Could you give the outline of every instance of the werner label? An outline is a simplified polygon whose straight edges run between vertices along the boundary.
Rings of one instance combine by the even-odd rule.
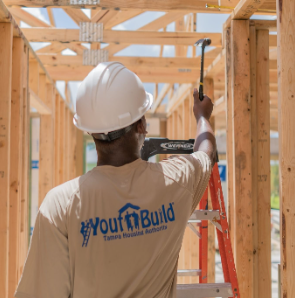
[[[170,142],[168,143],[162,143],[160,146],[165,149],[172,150],[192,150],[194,145],[195,144],[183,142]]]

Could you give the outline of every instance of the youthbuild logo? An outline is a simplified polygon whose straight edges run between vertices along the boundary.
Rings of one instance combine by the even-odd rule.
[[[127,204],[121,208],[118,212],[119,213],[118,217],[106,219],[98,217],[87,220],[81,222],[81,227],[80,232],[83,236],[83,240],[82,247],[87,247],[90,235],[97,236],[99,231],[103,236],[104,240],[106,241],[139,236],[146,234],[162,231],[167,229],[167,223],[175,221],[175,215],[173,207],[174,203],[169,203],[168,207],[162,206],[156,211],[151,212],[146,209],[140,210],[140,207],[127,202]]]

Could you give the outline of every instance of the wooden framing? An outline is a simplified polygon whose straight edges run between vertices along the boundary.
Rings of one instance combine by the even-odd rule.
[[[250,298],[253,297],[253,243],[252,220],[253,220],[251,191],[252,187],[252,176],[251,169],[252,165],[251,154],[251,111],[249,103],[250,96],[249,92],[250,88],[250,60],[249,29],[249,21],[237,20],[233,20],[231,26],[231,48],[233,51],[231,55],[232,75],[231,82],[233,107],[233,142],[234,146],[233,155],[233,169],[234,185],[233,189],[235,201],[235,231],[234,238],[235,246],[236,266],[238,275],[240,294]]]
[[[293,196],[295,186],[294,181],[294,152],[292,149],[295,144],[293,131],[295,123],[294,114],[294,97],[295,91],[294,76],[295,62],[292,53],[294,46],[294,39],[292,37],[295,29],[294,18],[295,13],[293,0],[286,0],[284,1],[277,1],[278,11],[277,10],[278,30],[278,82],[279,86],[278,90],[279,118],[279,133],[280,137],[279,142],[280,178],[280,188],[281,236],[281,272],[281,297],[285,297],[292,296],[294,291],[294,275],[295,261],[293,256],[293,252],[295,237],[294,227],[295,221],[294,213],[295,207]]]
[[[8,284],[9,254],[9,208],[10,186],[10,150],[11,104],[12,65],[12,25],[9,23],[0,23],[0,82],[1,90],[0,113],[0,194],[0,240],[1,244],[0,255],[0,296],[5,298],[8,297]]]
[[[268,30],[257,30],[256,35],[256,119],[257,139],[256,143],[257,147],[257,162],[255,166],[257,173],[257,204],[256,208],[257,220],[257,237],[255,245],[257,248],[257,274],[258,280],[256,297],[264,295],[271,297],[271,226],[270,203],[270,190],[271,188],[270,179],[270,115],[269,84],[269,47]],[[259,276],[264,276],[264,279],[259,279]],[[255,116],[252,112],[252,118]]]
[[[20,30],[12,16],[0,0],[0,3],[0,121],[0,228],[0,239],[1,243],[0,256],[0,296],[4,298],[13,297],[22,272],[28,249],[29,237],[29,191],[30,177],[29,173],[30,163],[29,157],[30,153],[30,109],[36,108],[37,116],[41,118],[39,185],[39,198],[40,204],[48,191],[55,185],[54,166],[56,157],[55,152],[54,132],[55,122],[55,94],[58,94],[55,85],[37,56],[32,50],[29,43]],[[67,114],[68,131],[63,132],[68,135],[64,140],[68,152],[61,153],[73,157],[75,150],[76,127],[69,129],[69,122],[74,114],[67,103],[60,99]],[[65,165],[70,169],[61,182],[65,181],[70,178],[74,178],[76,174],[76,163]],[[73,149],[69,147],[73,144]]]
[[[224,25],[223,34],[196,32],[196,12],[210,12],[219,13],[218,9],[206,10],[206,0],[144,1],[102,0],[98,6],[82,6],[92,9],[91,20],[84,14],[78,5],[70,5],[68,0],[4,0],[9,7],[10,13],[0,0],[0,214],[0,238],[2,246],[0,255],[0,291],[0,297],[7,298],[11,295],[22,270],[28,245],[27,229],[28,225],[29,114],[30,107],[41,120],[39,190],[39,204],[50,188],[83,173],[83,134],[72,125],[73,112],[69,100],[65,101],[55,88],[55,80],[83,80],[93,66],[83,66],[83,52],[86,48],[79,40],[79,29],[56,29],[51,7],[62,7],[78,26],[80,22],[100,22],[104,24],[103,42],[110,44],[103,49],[109,50],[109,61],[119,61],[138,75],[142,81],[155,83],[155,102],[147,117],[161,117],[161,132],[166,131],[169,138],[195,138],[196,124],[191,112],[193,104],[193,88],[198,86],[200,59],[193,48],[193,58],[187,58],[187,48],[200,38],[209,37],[216,48],[205,55],[205,81],[210,88],[210,97],[216,99],[213,113],[216,132],[226,132],[227,151],[228,213],[230,231],[242,297],[271,297],[270,261],[270,181],[269,177],[270,145],[270,130],[279,131],[280,139],[281,241],[282,252],[281,257],[282,297],[292,296],[294,264],[292,254],[295,236],[292,229],[286,228],[294,226],[293,179],[293,148],[295,144],[292,137],[294,104],[292,99],[294,92],[293,72],[294,66],[292,38],[294,33],[294,4],[292,0],[277,1],[277,20],[249,20],[250,16],[262,9],[266,12],[276,8],[276,0],[211,0],[209,4],[234,7],[230,16]],[[197,241],[190,231],[186,232],[178,264],[183,268],[195,268],[198,257]],[[116,26],[148,10],[165,11],[164,15],[135,31],[110,30]],[[117,56],[118,52],[133,44],[161,46],[160,57],[129,57]],[[50,18],[50,25],[22,10],[21,6],[34,7],[46,7]],[[52,43],[34,54],[27,40]],[[161,56],[165,45],[175,46],[176,57],[168,58]],[[16,73],[15,65],[23,65],[23,71],[17,71],[23,77],[11,82]],[[20,30],[16,22],[24,21],[34,28]],[[24,54],[16,54],[17,40],[23,42]],[[67,48],[73,50],[78,56],[65,56],[60,53]],[[196,282],[196,277],[179,278],[180,283]],[[167,32],[165,28],[174,21],[176,32]],[[212,257],[214,253],[214,243],[212,235],[210,245]],[[92,43],[91,48],[100,48],[100,43]],[[166,83],[159,93],[159,83]],[[269,35],[270,31],[278,31],[278,35]],[[163,104],[163,98],[168,96],[168,103]],[[13,64],[12,57],[18,57]],[[18,103],[13,98],[21,99]],[[19,148],[19,156],[15,148]],[[18,140],[12,137],[18,135]]]
[[[221,47],[221,34],[217,33],[207,33],[185,32],[174,32],[140,31],[125,31],[107,30],[107,29],[103,31],[103,42],[108,43],[138,44],[142,44],[149,45],[147,44],[179,45],[192,45],[198,39],[209,37],[212,41],[212,46]],[[57,41],[62,42],[79,42],[79,29],[67,29],[45,28],[24,28],[23,31],[26,37],[32,42],[53,42]]]
[[[113,57],[110,57],[109,61],[117,61],[123,64],[127,67],[133,69],[147,69],[156,68],[177,69],[181,69],[185,70],[194,69],[200,70],[200,57],[196,58],[179,57],[175,58],[153,57],[132,57],[117,56]],[[38,55],[41,61],[46,67],[47,65],[54,66],[68,65],[73,66],[83,66],[83,60],[82,56],[74,56],[54,55],[50,55],[46,54],[44,55]],[[208,57],[205,61],[204,66],[206,69],[213,62],[212,58]]]
[[[39,178],[39,207],[48,191],[53,188],[54,184],[54,124],[54,116],[55,100],[54,96],[53,87],[51,84],[45,84],[46,92],[45,98],[43,100],[47,107],[52,111],[49,115],[41,114],[40,119],[40,143]]]
[[[11,297],[14,295],[15,289],[18,283],[19,274],[18,262],[19,255],[18,248],[19,250],[20,222],[21,217],[19,215],[21,197],[22,165],[22,154],[18,154],[22,151],[23,111],[23,72],[22,68],[23,64],[23,57],[22,53],[24,49],[24,43],[22,39],[18,37],[14,37],[13,40],[12,63],[12,76],[11,109],[10,149],[10,176],[9,183],[10,187],[9,210],[9,285],[8,296]]]
[[[110,1],[106,0],[101,0],[98,6],[81,4],[79,5],[74,5],[71,7],[78,8],[95,8],[116,9],[119,7],[123,10],[131,10],[135,9],[163,11],[172,11],[179,10],[177,11],[198,12],[209,12],[206,9],[206,1],[200,0],[196,1],[188,0],[183,1],[179,0],[173,2],[166,0],[159,2],[155,0],[151,1],[145,0],[139,3],[135,0],[129,1],[127,2],[123,0]],[[58,6],[65,7],[72,6],[68,0],[45,0],[41,3],[37,0],[6,0],[5,3],[9,6],[37,7]],[[210,4],[219,6],[217,5],[225,6],[230,4],[231,5],[238,3],[237,0],[231,1],[233,0],[211,0]],[[269,1],[270,3],[263,6],[262,8],[269,9],[273,8],[272,1]],[[213,9],[209,9],[211,13],[217,12],[222,13],[218,8]],[[254,3],[252,2],[248,1],[245,3]],[[228,9],[224,12],[228,13]]]
[[[27,46],[28,45],[24,45],[23,58],[23,84],[22,88],[23,94],[23,122],[22,129],[23,127],[22,136],[22,173],[20,209],[20,230],[19,257],[19,277],[21,274],[23,269],[23,265],[25,261],[27,253],[28,243],[28,232],[29,220],[28,216],[29,210],[29,174],[30,162],[29,158],[30,146],[29,142],[30,142],[29,124],[30,118],[30,99],[28,94],[29,60],[29,50]]]
[[[235,20],[244,19],[246,20],[250,18],[263,4],[267,0],[260,0],[256,1],[250,0],[242,0],[240,1],[239,1],[232,14],[232,19]]]

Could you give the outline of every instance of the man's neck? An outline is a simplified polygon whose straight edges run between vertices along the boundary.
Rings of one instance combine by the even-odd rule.
[[[139,154],[133,153],[134,154],[130,154],[116,153],[117,154],[105,155],[100,154],[99,153],[98,158],[97,166],[101,166],[108,165],[118,167],[128,164],[140,158]]]

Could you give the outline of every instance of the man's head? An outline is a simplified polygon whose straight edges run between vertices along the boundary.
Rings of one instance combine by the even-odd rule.
[[[146,120],[144,116],[142,118],[131,125],[130,130],[118,138],[111,141],[102,140],[98,138],[98,134],[92,134],[93,139],[95,143],[97,152],[99,156],[107,155],[116,154],[120,151],[128,152],[133,153],[139,155],[145,139],[147,133],[146,128]]]
[[[146,133],[146,123],[144,115],[151,107],[153,100],[152,95],[146,92],[140,79],[132,72],[119,62],[108,62],[100,64],[88,74],[81,84],[78,90],[76,105],[76,113],[74,117],[74,123],[76,127],[87,132],[92,135],[95,141],[98,155],[114,154],[122,151],[135,153],[140,151],[143,144]]]

